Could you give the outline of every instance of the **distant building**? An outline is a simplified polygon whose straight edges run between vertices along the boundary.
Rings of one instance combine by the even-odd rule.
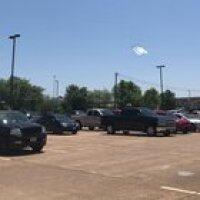
[[[180,98],[176,98],[176,103],[178,107],[182,107],[196,109],[200,109],[200,97],[178,97]]]

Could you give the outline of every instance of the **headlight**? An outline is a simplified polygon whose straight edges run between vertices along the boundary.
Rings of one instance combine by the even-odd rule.
[[[62,124],[63,127],[67,127],[69,125],[66,123],[62,123]]]
[[[10,135],[18,137],[21,137],[22,135],[22,134],[21,130],[16,128],[17,129],[11,129],[10,134]]]
[[[46,133],[46,129],[43,125],[42,128],[42,133]]]

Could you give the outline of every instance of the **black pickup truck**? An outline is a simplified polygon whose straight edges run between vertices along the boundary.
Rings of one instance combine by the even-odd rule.
[[[153,111],[149,109],[145,108],[135,108],[129,107],[123,109],[117,114],[112,115],[108,116],[105,116],[102,121],[102,125],[105,126],[108,134],[113,134],[117,131],[123,131],[126,133],[131,130],[136,131],[142,131],[146,133],[150,136],[157,135],[157,133],[162,133],[166,136],[167,136],[171,135],[169,134],[175,132],[175,124],[173,119],[169,117],[163,116],[159,116]]]

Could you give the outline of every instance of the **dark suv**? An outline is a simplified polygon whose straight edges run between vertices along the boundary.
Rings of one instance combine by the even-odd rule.
[[[28,119],[23,113],[16,111],[0,111],[0,145],[1,149],[6,150],[12,149],[15,148],[19,148],[21,149],[28,146],[32,148],[34,152],[40,152],[43,148],[46,143],[47,139],[46,131],[45,128],[40,125],[33,123],[31,123]]]
[[[69,117],[67,115],[61,114],[47,113],[49,114],[45,114],[39,117],[32,118],[31,121],[34,122],[38,123],[45,127],[48,132],[52,132],[56,134],[61,134],[66,131],[69,132],[73,133],[71,134],[76,134],[78,130],[78,124]]]

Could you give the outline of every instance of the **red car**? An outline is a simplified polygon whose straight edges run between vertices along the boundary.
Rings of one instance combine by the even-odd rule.
[[[177,131],[180,131],[184,133],[185,134],[187,134],[189,130],[190,132],[192,128],[192,125],[188,119],[183,115],[179,113],[175,113],[172,115],[174,115],[176,123],[176,127]]]
[[[166,111],[160,110],[156,110],[156,113],[159,115],[170,115],[174,118],[176,125],[176,130],[177,132],[181,132],[185,134],[186,134],[190,131],[192,130],[192,125],[188,119],[183,115],[180,113],[167,113]]]

